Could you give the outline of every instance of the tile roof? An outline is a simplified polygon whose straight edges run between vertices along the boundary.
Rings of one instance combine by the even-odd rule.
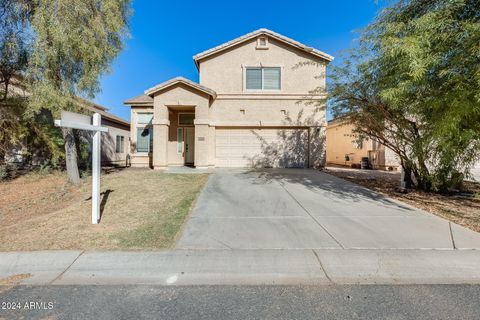
[[[153,98],[147,95],[143,94],[132,98],[125,101],[124,100],[124,104],[131,105],[152,105],[153,103]]]
[[[149,96],[159,91],[169,87],[178,83],[182,83],[195,89],[203,92],[208,94],[214,98],[216,98],[216,92],[213,90],[209,88],[192,81],[183,77],[176,77],[171,79],[157,85],[149,89],[145,90],[144,94]]]
[[[199,61],[211,55],[215,54],[231,47],[260,35],[266,35],[271,37],[277,40],[290,45],[313,55],[322,58],[328,62],[332,61],[334,57],[330,55],[316,49],[307,46],[299,42],[265,28],[262,28],[255,31],[249,33],[220,45],[210,49],[202,52],[192,57],[193,58],[197,66]]]

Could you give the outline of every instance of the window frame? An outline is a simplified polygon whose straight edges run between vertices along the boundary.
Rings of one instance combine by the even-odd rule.
[[[189,126],[194,126],[195,116],[195,112],[179,112],[177,116],[177,120],[178,126],[186,127]],[[193,114],[194,116],[192,124],[182,124],[180,121],[180,115],[182,115],[183,114]]]
[[[184,128],[182,127],[177,127],[177,154],[183,154],[184,150]],[[180,138],[181,136],[181,140],[180,142]]]
[[[124,142],[125,138],[123,135],[116,135],[115,146],[115,153],[125,153],[125,146]],[[120,138],[120,147],[118,142],[119,142],[118,138]]]
[[[138,154],[142,155],[146,155],[151,153],[153,148],[152,149],[153,139],[153,126],[149,125],[141,127],[139,126],[136,127],[135,144],[135,153]],[[148,151],[138,151],[138,134],[139,130],[143,130],[142,131],[146,130],[147,128],[149,131],[150,139],[148,146]]]
[[[243,86],[244,92],[281,92],[282,90],[283,70],[283,66],[281,65],[267,65],[265,66],[262,65],[258,66],[244,66],[243,69]],[[264,69],[271,69],[279,69],[279,89],[265,89],[264,86],[265,81],[264,80]],[[247,89],[247,69],[261,69],[261,89]]]

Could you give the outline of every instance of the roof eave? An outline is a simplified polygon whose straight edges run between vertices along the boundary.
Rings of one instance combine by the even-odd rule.
[[[183,84],[194,89],[204,93],[216,99],[216,93],[205,90],[199,86],[193,85],[190,83],[186,81],[180,80],[175,80],[177,81],[172,81],[171,83],[159,85],[146,90],[144,92],[145,95],[151,96],[158,92],[159,91],[164,90],[175,85],[179,84]]]
[[[292,39],[286,37],[282,35],[278,35],[272,31],[265,29],[259,29],[256,33],[255,31],[249,36],[244,38],[239,36],[238,41],[233,40],[229,43],[228,41],[222,45],[209,49],[198,54],[193,56],[193,59],[196,65],[197,69],[199,69],[199,62],[204,59],[233,47],[251,39],[257,37],[261,35],[266,35],[271,37],[277,40],[288,44],[299,49],[329,62],[329,63],[334,60],[334,57],[311,47],[306,46]]]

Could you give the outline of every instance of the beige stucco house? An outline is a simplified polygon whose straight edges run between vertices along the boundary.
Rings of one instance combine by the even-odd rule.
[[[260,29],[193,56],[199,75],[199,84],[181,77],[168,80],[147,90],[141,95],[124,102],[131,107],[131,128],[132,166],[150,166],[157,170],[173,166],[191,165],[198,168],[217,167],[316,167],[324,165],[325,147],[325,74],[328,63],[333,60],[332,56],[266,29]]]
[[[355,132],[355,126],[347,120],[349,118],[342,117],[329,121],[326,130],[326,159],[327,165],[338,165],[351,167],[360,165],[361,159],[368,156],[371,168],[383,170],[398,170],[400,166],[398,159],[393,151],[380,143],[372,139],[360,139]]]

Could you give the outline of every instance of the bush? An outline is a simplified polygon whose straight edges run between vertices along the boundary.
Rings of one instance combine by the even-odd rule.
[[[14,164],[3,164],[5,165],[0,165],[0,181],[4,181],[15,178],[17,174],[17,166]]]
[[[8,174],[7,170],[6,165],[0,165],[0,181],[6,180],[8,178]]]
[[[44,175],[49,175],[47,174],[53,173],[52,172],[54,168],[51,164],[47,163],[45,164],[40,165],[38,170],[39,174]]]

